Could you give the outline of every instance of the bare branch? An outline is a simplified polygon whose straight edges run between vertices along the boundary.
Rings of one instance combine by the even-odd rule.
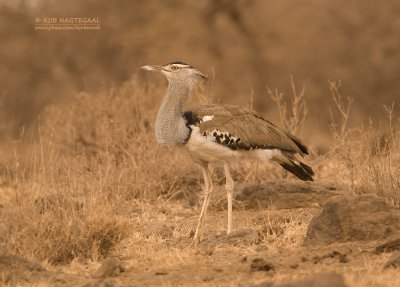
[[[296,86],[294,81],[293,76],[290,77],[291,83],[291,87],[292,93],[290,114],[289,115],[287,104],[284,99],[284,94],[277,91],[277,88],[273,91],[267,87],[267,92],[270,97],[275,103],[279,114],[280,124],[283,128],[295,134],[299,132],[303,128],[307,114],[308,114],[308,109],[305,100],[305,86],[302,86],[300,93],[297,92]]]
[[[331,127],[332,127],[335,134],[335,137],[341,136],[345,133],[347,126],[350,112],[351,106],[353,102],[353,98],[347,97],[345,100],[344,98],[340,92],[341,86],[341,81],[339,80],[329,80],[329,86],[332,97],[332,98],[339,113],[341,117],[340,124],[340,125],[336,124],[332,119]],[[338,126],[340,126],[340,132],[336,131]]]

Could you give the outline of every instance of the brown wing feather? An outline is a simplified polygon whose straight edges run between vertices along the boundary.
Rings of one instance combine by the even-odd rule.
[[[280,129],[252,110],[236,106],[228,105],[204,105],[194,107],[190,110],[200,118],[207,116],[214,116],[212,120],[200,123],[199,125],[201,133],[214,131],[215,130],[223,131],[241,139],[241,141],[252,145],[265,145],[271,148],[275,148],[292,152],[296,152],[302,155],[307,154],[307,148],[296,138]]]

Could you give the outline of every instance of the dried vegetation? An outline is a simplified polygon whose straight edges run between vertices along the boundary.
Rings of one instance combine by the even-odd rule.
[[[129,237],[133,226],[144,226],[148,220],[163,217],[163,208],[172,208],[169,204],[183,198],[189,206],[197,203],[196,195],[201,189],[201,178],[198,169],[183,153],[158,146],[153,135],[153,121],[163,89],[140,85],[134,78],[118,88],[112,89],[106,93],[91,94],[85,93],[77,94],[73,102],[63,106],[57,105],[49,106],[37,122],[36,133],[23,134],[19,140],[7,145],[1,152],[2,174],[0,252],[53,263],[67,263],[76,258],[95,260],[105,257],[120,241]],[[359,128],[346,129],[346,119],[350,113],[350,100],[345,104],[336,84],[331,83],[334,105],[339,111],[340,118],[337,125],[332,124],[334,143],[327,154],[312,154],[310,163],[316,167],[317,180],[328,179],[340,183],[342,188],[350,193],[373,193],[385,198],[394,206],[399,206],[400,178],[397,125],[399,120],[393,117],[392,108],[387,106],[388,120],[378,125],[373,123]],[[282,93],[269,91],[281,113],[280,121],[282,125],[295,131],[300,131],[307,113],[304,90],[297,94],[292,80],[293,100],[286,102]],[[262,165],[250,161],[235,165],[233,173],[238,182],[264,182],[281,177],[283,173],[271,165]],[[276,228],[271,226],[271,219],[267,218],[265,224],[268,241],[282,231],[292,232],[292,219]],[[214,174],[216,182],[223,184],[223,173],[216,167]],[[287,107],[290,103],[293,112],[288,116]],[[306,221],[300,220],[300,230]],[[182,235],[189,234],[191,230],[186,230]]]
[[[301,247],[309,221],[320,207],[278,210],[261,208],[246,209],[244,202],[234,201],[235,230],[250,229],[240,240],[224,238],[226,199],[223,191],[224,179],[220,166],[212,168],[216,189],[205,229],[205,244],[200,250],[189,247],[199,211],[202,183],[201,171],[182,152],[158,146],[154,136],[154,121],[166,82],[150,80],[136,70],[142,64],[156,64],[171,60],[194,60],[192,64],[211,74],[209,82],[197,91],[191,102],[214,102],[248,104],[276,124],[298,135],[310,146],[310,156],[305,159],[314,169],[318,183],[326,183],[347,194],[374,194],[385,199],[393,207],[400,208],[400,165],[399,102],[390,104],[398,85],[398,57],[396,41],[386,41],[400,26],[394,24],[388,29],[386,23],[395,23],[397,1],[390,5],[370,6],[360,1],[343,10],[344,1],[329,4],[310,1],[319,7],[317,17],[309,17],[309,4],[293,9],[280,1],[250,1],[248,6],[239,1],[186,2],[181,5],[150,1],[121,1],[121,5],[110,6],[71,1],[63,4],[70,15],[95,11],[104,23],[101,34],[75,34],[32,34],[32,13],[19,13],[7,6],[0,9],[2,27],[21,21],[14,34],[2,29],[5,44],[0,47],[0,120],[0,284],[9,280],[2,268],[3,256],[15,256],[39,262],[49,270],[64,270],[84,276],[96,269],[105,257],[114,256],[126,261],[144,285],[155,282],[152,277],[173,274],[163,284],[176,286],[182,269],[194,286],[213,281],[216,286],[238,285],[240,272],[223,270],[228,262],[237,267],[264,251],[289,262],[290,271],[272,273],[276,282],[303,277],[316,269],[313,259],[304,254],[304,271],[290,261],[294,251]],[[380,268],[385,258],[374,261],[362,253],[363,259],[346,269],[346,282],[351,286],[397,286],[393,274]],[[291,176],[275,165],[244,161],[232,167],[232,175],[237,183],[266,183],[279,179],[292,180]],[[336,257],[318,254],[310,246],[310,253],[329,262],[318,269],[323,271],[344,270],[343,265],[335,265]],[[341,81],[325,81],[332,75],[339,75],[348,89],[344,92]],[[40,9],[41,15],[57,13],[48,5]],[[199,279],[200,274],[209,264],[211,272]],[[32,46],[39,47],[35,57],[30,58]],[[336,63],[347,63],[355,69],[346,69]],[[160,45],[154,45],[154,34],[158,34]],[[295,75],[288,83],[284,76],[291,73]],[[288,25],[282,25],[281,15],[285,15]],[[274,88],[265,89],[266,78]],[[372,31],[361,33],[367,25]],[[256,281],[262,275],[251,274]],[[186,20],[190,29],[180,24]],[[149,22],[145,21],[150,14],[154,18]],[[207,42],[199,46],[198,38]],[[194,40],[192,31],[199,31]],[[372,17],[377,24],[369,25]],[[367,38],[354,39],[362,34]],[[324,38],[328,43],[317,43]],[[28,277],[26,286],[32,285]]]

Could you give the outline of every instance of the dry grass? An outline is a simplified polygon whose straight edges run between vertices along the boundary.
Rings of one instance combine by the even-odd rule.
[[[167,202],[173,196],[185,197],[201,189],[200,172],[180,151],[170,151],[157,145],[153,135],[153,120],[163,91],[141,85],[134,79],[105,93],[92,94],[84,93],[77,94],[73,103],[49,107],[38,122],[37,134],[31,136],[23,135],[20,141],[9,144],[1,153],[3,192],[9,196],[2,201],[1,252],[16,255],[59,263],[67,262],[76,257],[95,259],[106,256],[110,249],[127,235],[126,230],[138,210],[144,210],[147,202]],[[374,193],[387,198],[395,205],[399,205],[400,175],[398,160],[398,134],[394,127],[397,123],[392,112],[392,107],[388,107],[389,122],[380,124],[378,130],[373,124],[357,129],[344,129],[335,134],[335,143],[328,154],[320,157],[314,156],[317,178],[330,177],[340,181],[349,192],[364,193]],[[272,167],[257,165],[255,170],[250,161],[235,166],[233,173],[237,181],[249,182],[270,180],[263,175]],[[282,124],[298,131],[305,116],[304,90],[298,95],[294,92],[294,109],[300,105],[302,110],[293,112],[289,118],[281,117]],[[223,183],[222,172],[217,167],[213,180]],[[284,99],[282,95],[277,100],[280,106]],[[331,167],[328,172],[322,165]]]
[[[127,235],[127,230],[137,214],[146,209],[146,202],[168,199],[179,194],[185,195],[191,187],[200,188],[195,166],[186,160],[183,155],[176,151],[168,152],[156,144],[152,124],[156,111],[155,101],[160,91],[141,87],[133,80],[120,87],[105,93],[94,94],[80,93],[71,104],[63,106],[50,106],[38,121],[35,135],[23,135],[20,141],[11,143],[1,155],[2,173],[1,229],[0,254],[14,254],[33,259],[50,261],[52,263],[65,263],[77,258],[97,260],[107,255],[112,247]],[[178,166],[174,162],[183,162]],[[175,160],[171,164],[171,156]]]
[[[393,111],[394,103],[389,106],[382,106],[385,110],[387,114],[387,118],[378,123],[373,123],[370,119],[369,123],[358,128],[347,128],[348,120],[353,99],[349,98],[345,101],[340,93],[340,84],[334,82],[330,82],[330,86],[335,106],[339,112],[340,117],[339,124],[332,122],[331,127],[334,138],[334,144],[328,157],[328,160],[335,163],[337,167],[333,170],[337,175],[337,180],[346,186],[346,189],[353,193],[360,194],[372,193],[386,198],[393,205],[400,208],[400,159],[398,150],[400,142],[399,137],[398,128],[400,117],[396,119]]]
[[[117,88],[95,94],[79,93],[72,102],[48,107],[37,122],[35,132],[24,132],[18,141],[10,142],[0,153],[2,176],[0,207],[0,254],[16,255],[54,265],[64,265],[72,262],[97,262],[111,254],[123,258],[130,258],[130,268],[144,271],[143,265],[160,270],[197,268],[198,260],[209,253],[224,258],[229,254],[257,255],[258,250],[263,248],[276,255],[283,250],[297,250],[301,246],[308,223],[314,212],[299,210],[287,212],[263,211],[249,212],[236,205],[235,217],[238,225],[261,231],[261,244],[240,246],[225,244],[198,252],[184,244],[192,232],[197,220],[197,194],[201,189],[201,172],[183,153],[162,148],[155,142],[153,121],[164,90],[141,84],[134,78]],[[340,183],[344,190],[355,193],[373,193],[386,198],[397,207],[399,203],[400,178],[397,123],[391,107],[387,107],[388,120],[377,125],[371,124],[355,129],[343,128],[345,121],[333,128],[334,143],[329,152],[323,155],[311,154],[311,163],[315,168],[318,180],[328,180]],[[296,131],[301,131],[307,112],[304,88],[297,94],[292,80],[293,95],[288,101],[282,93],[274,92],[283,125]],[[283,175],[282,171],[271,166],[246,161],[234,166],[232,172],[237,182],[265,182]],[[206,234],[216,234],[225,232],[225,212],[210,212],[214,222],[206,228]],[[224,181],[222,170],[215,166],[212,180],[223,187]],[[162,229],[154,233],[148,231],[149,226],[156,226],[161,222],[169,223],[167,230]],[[332,100],[333,106],[346,111],[343,101]],[[275,277],[275,281],[293,278],[279,275]],[[225,206],[223,202],[212,203],[214,207]],[[198,95],[205,102],[204,92],[200,90]],[[286,112],[286,105],[293,108],[291,113]],[[347,271],[351,282],[353,272]],[[300,277],[310,273],[302,272]]]

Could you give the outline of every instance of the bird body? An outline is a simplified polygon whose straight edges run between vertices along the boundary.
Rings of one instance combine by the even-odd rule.
[[[194,161],[202,167],[204,179],[204,190],[206,194],[195,235],[195,240],[199,241],[199,236],[213,188],[208,168],[209,163],[219,162],[223,164],[226,178],[226,188],[228,196],[228,233],[232,232],[232,198],[234,183],[229,171],[229,163],[246,158],[251,158],[263,161],[272,161],[276,162],[302,180],[311,181],[314,174],[312,168],[298,160],[294,154],[304,156],[308,154],[307,148],[299,139],[287,132],[283,131],[251,109],[230,105],[202,105],[193,107],[187,111],[183,111],[183,106],[197,82],[206,77],[202,73],[190,65],[180,62],[174,62],[161,66],[144,66],[143,69],[162,72],[169,82],[166,94],[156,118],[156,138],[159,143],[172,147],[183,147]]]
[[[251,110],[235,106],[223,105],[204,105],[191,108],[190,112],[183,113],[190,134],[184,147],[192,157],[194,161],[201,160],[207,162],[213,162],[228,163],[246,158],[250,158],[265,161],[280,157],[282,149],[293,150],[297,147],[289,137],[286,138],[287,143],[265,144],[266,142],[273,143],[274,137],[272,131],[280,132],[271,125]],[[279,134],[277,134],[275,140],[278,138]]]

